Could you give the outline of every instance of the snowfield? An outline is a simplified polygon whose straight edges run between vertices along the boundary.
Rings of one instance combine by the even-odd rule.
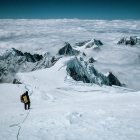
[[[121,87],[113,86],[112,87],[106,86],[101,87],[95,84],[79,82],[74,81],[71,77],[67,75],[66,70],[63,61],[69,58],[63,58],[58,61],[53,67],[49,68],[28,73],[19,73],[16,77],[19,81],[23,83],[18,85],[8,84],[0,84],[1,94],[2,98],[0,99],[1,105],[0,111],[2,115],[1,114],[0,121],[1,125],[0,130],[1,134],[0,139],[9,139],[14,140],[14,139],[43,140],[47,139],[52,140],[76,140],[80,139],[86,140],[97,139],[106,140],[111,139],[116,140],[121,139],[131,140],[133,139],[138,140],[140,136],[140,92],[134,90]],[[25,90],[29,91],[31,102],[31,109],[26,111],[25,112],[23,104],[19,102],[19,97]]]
[[[43,60],[33,64],[38,64],[36,71],[28,71],[17,73],[15,79],[23,84],[1,83],[0,86],[0,140],[82,140],[140,140],[140,56],[140,44],[133,45],[117,44],[119,38],[130,36],[139,36],[140,28],[140,21],[131,20],[129,21],[118,20],[114,21],[94,20],[80,20],[76,19],[70,20],[65,19],[63,20],[0,20],[0,51],[2,52],[13,47],[24,52],[37,53],[44,56],[45,53],[50,52],[49,56],[56,56],[56,58],[61,57],[58,54],[58,50],[63,47],[63,42],[69,42],[74,49],[80,51],[78,58],[84,63],[92,57],[97,61],[92,64],[98,71],[105,75],[109,74],[108,71],[111,71],[120,81],[122,83],[126,84],[126,87],[114,86],[108,86],[104,84],[98,84],[102,81],[91,74],[93,79],[96,78],[95,83],[85,83],[82,81],[75,81],[70,75],[68,71],[68,67],[75,65],[78,74],[81,73],[80,68],[78,73],[78,68],[72,59],[76,56],[64,56],[57,61],[54,65],[51,65],[50,59],[46,56]],[[31,110],[24,110],[24,104],[20,102],[20,95],[26,91],[29,92],[31,103]],[[0,67],[7,65],[9,61],[0,59]],[[83,42],[85,41],[90,41],[80,46],[75,45],[79,42]],[[31,63],[26,62],[26,67],[34,68]],[[104,44],[98,45],[97,40],[99,40]],[[10,69],[15,66],[10,65]],[[86,56],[81,55],[84,52]]]

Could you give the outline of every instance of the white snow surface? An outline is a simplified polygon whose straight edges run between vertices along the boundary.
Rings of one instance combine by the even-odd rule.
[[[16,78],[23,84],[0,84],[0,92],[1,96],[0,101],[0,140],[14,140],[18,139],[23,140],[140,140],[140,57],[140,45],[118,45],[117,42],[120,38],[128,36],[140,36],[140,20],[115,20],[111,21],[103,20],[83,20],[73,19],[69,20],[65,19],[49,20],[18,20],[0,19],[0,52],[2,52],[13,47],[24,52],[44,54],[49,51],[52,56],[57,55],[58,50],[63,47],[63,42],[68,42],[74,47],[76,42],[81,42],[93,39],[100,40],[104,44],[100,47],[100,51],[94,51],[92,47],[87,49],[78,47],[73,48],[85,53],[84,59],[87,60],[92,57],[95,59],[94,66],[98,71],[104,74],[110,70],[121,82],[126,84],[127,88],[115,86],[110,87],[104,85],[100,86],[92,83],[84,83],[81,81],[74,81],[68,74],[66,70],[66,63],[71,57],[64,57],[57,61],[55,65],[50,68],[43,69],[27,73],[17,73]],[[20,95],[26,91],[29,91],[29,94],[31,102],[31,110],[24,110],[24,104],[20,102]]]
[[[140,136],[140,92],[130,89],[121,87],[113,86],[99,86],[95,84],[79,82],[74,81],[66,72],[66,62],[71,58],[66,57],[60,59],[55,65],[50,68],[43,69],[28,73],[19,73],[15,76],[19,81],[24,83],[19,85],[14,84],[0,84],[1,95],[0,102],[1,103],[0,110],[0,139],[5,140],[13,140],[17,139],[24,140],[26,139],[31,140],[89,140],[93,139],[104,140],[112,139],[115,140],[138,140]],[[24,110],[24,104],[20,102],[19,96],[25,92],[28,89],[31,102],[31,110]]]

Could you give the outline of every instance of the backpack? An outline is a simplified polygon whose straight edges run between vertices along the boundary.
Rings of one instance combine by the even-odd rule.
[[[28,103],[29,102],[27,98],[27,95],[24,95],[22,96],[24,103]]]
[[[22,103],[24,103],[24,99],[23,99],[22,95],[20,95],[20,99]]]

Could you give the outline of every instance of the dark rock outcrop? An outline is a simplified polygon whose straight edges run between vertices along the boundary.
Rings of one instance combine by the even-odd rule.
[[[83,81],[85,83],[94,83],[100,85],[106,85],[111,86],[113,85],[122,86],[122,85],[116,77],[110,72],[108,72],[108,73],[104,75],[105,74],[100,73],[95,69],[93,64],[88,62],[89,61],[84,61],[83,58],[79,57],[81,58],[74,57],[76,58],[73,58],[67,62],[67,69],[66,69],[68,73],[74,80],[79,81]]]
[[[92,56],[89,60],[89,64],[90,63],[96,62],[97,61],[93,59],[93,58]]]
[[[78,74],[75,69],[74,67],[70,68],[69,67],[70,75],[74,80],[79,81],[83,81],[85,83],[90,83],[90,82],[86,75],[85,74],[83,75]]]
[[[54,58],[56,57],[54,56],[53,56],[51,60],[52,66],[61,58],[63,57]]]
[[[105,75],[108,77],[110,85],[113,85],[122,86],[122,85],[118,79],[110,72],[109,72]]]
[[[83,56],[87,56],[86,55],[83,51]]]
[[[94,83],[100,85],[109,85],[109,79],[105,76],[103,74],[99,73],[98,72],[94,67],[92,63],[88,63],[88,61],[84,61],[82,58],[78,58],[76,57],[74,58],[69,61],[68,61],[67,65],[67,69],[66,69],[69,74],[74,80],[78,81],[82,81],[86,83]]]
[[[140,38],[136,36],[129,36],[131,37],[126,37],[120,38],[120,39],[117,44],[122,44],[129,45],[127,44],[133,45],[140,44]]]
[[[28,62],[33,62],[34,63],[38,61],[42,60],[43,56],[38,54],[31,55],[31,54],[27,52],[23,53],[21,51],[17,50],[14,48],[12,48],[14,52],[15,52],[17,56],[25,56]]]
[[[24,54],[20,51],[14,48],[12,48],[14,52],[15,52],[17,56],[24,56]]]
[[[94,39],[94,43],[98,46],[100,46],[104,44],[99,40]]]
[[[28,62],[33,62],[34,63],[38,61],[42,60],[43,56],[38,54],[31,55],[30,53],[25,52],[24,55],[26,58]]]
[[[23,84],[17,80],[17,79],[14,79],[13,82],[13,84]]]
[[[77,55],[81,52],[80,51],[73,49],[69,43],[65,43],[65,46],[63,48],[59,49],[58,54],[61,55]]]

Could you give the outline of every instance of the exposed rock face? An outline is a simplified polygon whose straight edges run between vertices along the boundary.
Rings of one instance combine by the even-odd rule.
[[[140,44],[140,38],[136,36],[129,36],[131,37],[126,37],[120,38],[120,41],[119,39],[118,44],[122,44],[129,45],[127,44],[133,45]]]
[[[104,75],[106,75],[106,77],[108,77],[110,85],[113,85],[122,86],[122,85],[118,79],[110,72],[108,72]]]
[[[53,56],[52,56],[48,53],[47,53],[43,56],[37,54],[33,55],[32,55],[28,53],[22,53],[22,52],[17,50],[13,48],[10,50],[8,50],[1,54],[0,55],[0,83],[7,83],[12,82],[12,80],[15,84],[16,81],[13,81],[14,80],[16,73],[21,72],[29,72],[40,69],[45,68],[52,67],[50,66],[54,65],[59,58],[55,59],[56,60],[52,63],[51,61]],[[41,61],[38,61],[39,60]]]
[[[83,51],[83,56],[87,56],[86,55]]]
[[[70,56],[74,55],[78,55],[80,52],[72,48],[70,44],[69,43],[65,43],[65,46],[58,51],[58,54],[61,55],[72,55]]]
[[[38,54],[31,55],[31,54],[26,52],[25,54],[24,52],[24,56],[26,56],[28,62],[37,62],[41,60],[42,60],[43,56]]]
[[[83,60],[83,59],[75,57],[76,58],[72,58],[69,62],[68,60],[67,67],[67,71],[70,76],[75,80],[78,81],[82,81],[86,83],[94,83],[100,85],[106,85],[110,86],[114,85],[121,86],[121,84],[117,78],[111,73],[108,75],[107,76],[100,73],[95,69],[93,64]]]
[[[79,81],[83,81],[85,83],[90,83],[90,82],[86,75],[85,74],[81,75],[78,73],[76,71],[74,67],[70,68],[69,67],[70,75],[74,80]]]
[[[76,43],[75,45],[80,47],[84,46],[86,48],[93,48],[95,50],[99,50],[100,48],[98,47],[104,44],[99,40],[93,39],[91,40],[90,40],[82,42]]]
[[[55,64],[61,57],[56,58],[53,56],[48,52],[44,54],[43,59],[42,61],[37,62],[32,70],[32,71],[45,68],[49,68]]]
[[[80,43],[75,43],[75,45],[81,47],[79,46],[83,46],[87,43],[91,41],[92,40],[87,40],[89,41],[79,42]]]
[[[13,82],[13,84],[23,84],[17,80],[17,79],[14,79]]]
[[[15,50],[16,55],[19,56],[25,56],[28,62],[36,62],[42,60],[43,56],[38,54],[31,55],[31,54],[27,52],[23,53],[20,51],[15,49],[15,48],[11,48],[13,49],[14,52]]]
[[[61,57],[55,58],[54,55],[51,60],[52,66],[61,58],[63,57]]]
[[[90,63],[96,62],[97,61],[93,59],[93,58],[92,56],[89,60],[89,64]]]

